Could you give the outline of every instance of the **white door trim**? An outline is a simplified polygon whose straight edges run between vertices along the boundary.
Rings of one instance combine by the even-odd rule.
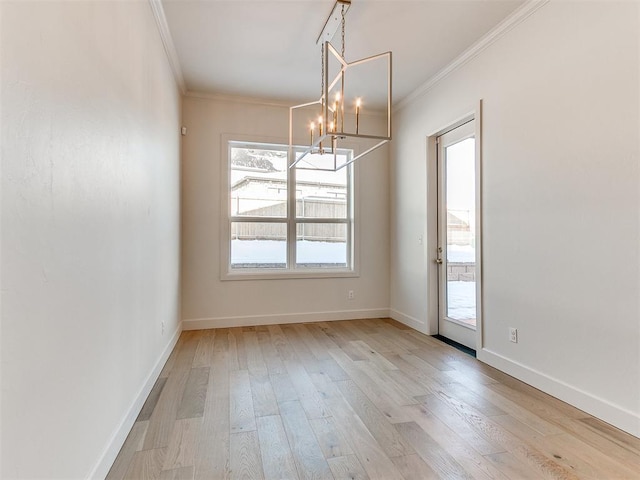
[[[483,285],[482,262],[483,253],[482,204],[482,111],[482,99],[477,104],[463,115],[447,123],[427,136],[427,199],[427,227],[425,247],[426,253],[427,289],[427,316],[429,333],[434,334],[438,331],[439,304],[438,291],[438,266],[436,262],[438,242],[438,228],[437,217],[438,200],[437,137],[442,135],[470,121],[475,119],[476,159],[476,228],[477,232],[476,253],[476,285],[476,322],[475,341],[476,351],[480,351],[484,345],[483,328],[484,322],[482,295]]]

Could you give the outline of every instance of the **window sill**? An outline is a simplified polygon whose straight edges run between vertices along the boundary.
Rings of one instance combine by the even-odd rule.
[[[350,278],[359,277],[359,272],[345,269],[339,270],[310,270],[301,271],[299,270],[293,271],[259,271],[255,270],[244,272],[229,272],[221,274],[221,281],[264,280],[306,279],[339,278]]]

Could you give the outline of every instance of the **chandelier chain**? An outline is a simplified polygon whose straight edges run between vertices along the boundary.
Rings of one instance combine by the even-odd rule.
[[[341,55],[344,60],[345,52],[345,8],[344,4],[342,4],[341,15]]]
[[[321,99],[324,94],[324,90],[325,70],[325,57],[324,59],[325,51],[324,44],[322,44],[321,47]]]

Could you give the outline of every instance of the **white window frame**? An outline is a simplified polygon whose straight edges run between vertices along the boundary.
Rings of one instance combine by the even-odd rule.
[[[253,280],[303,278],[326,278],[359,277],[358,221],[357,162],[345,167],[350,169],[347,199],[347,219],[327,218],[310,218],[300,219],[296,218],[296,169],[289,169],[287,177],[287,216],[283,218],[235,216],[231,216],[230,191],[231,170],[230,165],[230,152],[232,147],[270,148],[288,150],[288,142],[279,139],[247,138],[237,135],[221,135],[221,208],[220,251],[220,280]],[[287,267],[280,269],[271,268],[265,269],[231,269],[231,223],[242,221],[272,223],[282,223],[287,225]],[[296,267],[296,251],[297,241],[296,226],[301,223],[343,223],[347,225],[347,267],[323,268]],[[357,155],[357,149],[350,145],[345,145],[345,150],[351,150],[353,155]],[[307,147],[299,147],[300,151]]]

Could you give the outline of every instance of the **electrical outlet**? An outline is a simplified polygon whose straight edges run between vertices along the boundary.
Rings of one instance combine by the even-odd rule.
[[[355,295],[354,291],[353,290],[349,290],[348,292],[348,296],[347,297],[349,300],[354,299]]]
[[[518,336],[517,329],[515,328],[509,328],[509,336],[510,342],[517,343],[518,343]]]

